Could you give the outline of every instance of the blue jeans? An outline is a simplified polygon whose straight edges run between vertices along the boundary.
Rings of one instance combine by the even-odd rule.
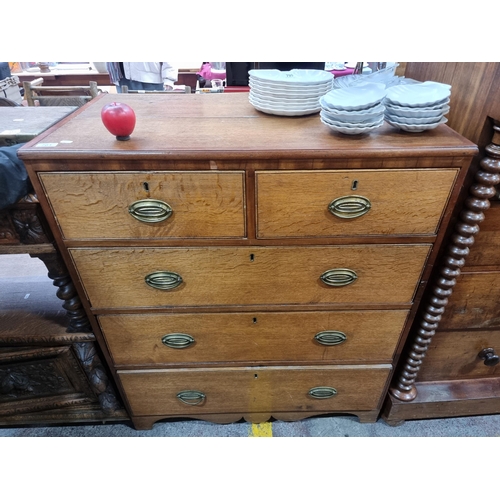
[[[159,84],[151,83],[141,82],[125,78],[121,78],[119,83],[116,87],[118,93],[122,93],[121,86],[126,85],[129,90],[146,90],[151,91],[149,90],[163,91],[164,87],[163,83],[157,83]]]

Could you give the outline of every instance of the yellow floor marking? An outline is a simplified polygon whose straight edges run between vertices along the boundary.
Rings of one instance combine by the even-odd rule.
[[[266,423],[255,424],[251,424],[251,428],[249,437],[273,437],[272,434],[272,423],[270,422],[264,422]]]

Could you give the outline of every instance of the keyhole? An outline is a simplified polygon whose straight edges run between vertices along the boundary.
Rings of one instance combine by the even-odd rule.
[[[148,182],[144,182],[143,185],[144,190],[147,192],[149,192],[149,186]]]
[[[357,180],[353,180],[351,190],[357,190],[358,185],[358,181]]]
[[[258,377],[258,375],[256,374],[254,374],[254,378],[257,379]]]
[[[252,321],[253,321],[253,324],[256,324],[257,323],[257,319],[255,316]]]
[[[252,254],[254,253],[250,254],[250,262],[254,262],[255,258],[254,254]]]

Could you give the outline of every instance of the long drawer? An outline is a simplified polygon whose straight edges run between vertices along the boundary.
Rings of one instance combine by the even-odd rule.
[[[432,235],[436,232],[458,171],[454,169],[416,169],[412,170],[383,170],[302,171],[256,172],[257,209],[257,238],[359,235]]]
[[[303,367],[194,369],[131,371],[117,371],[134,416],[149,415],[194,415],[208,413],[286,412],[317,411],[331,412],[355,410],[359,411],[376,409],[391,370],[390,365],[375,365],[373,366]]]
[[[306,362],[365,362],[370,361],[391,362],[398,341],[407,317],[408,311],[343,311],[333,312],[316,311],[310,312],[267,313],[261,312],[246,313],[172,314],[136,314],[102,315],[98,319],[115,363],[119,365],[140,364],[220,362],[238,361],[243,362],[287,361]]]
[[[86,173],[40,173],[39,177],[65,239],[140,238],[174,238],[245,237],[245,232],[244,172],[134,172],[120,173],[90,172]]]
[[[279,247],[133,248],[81,248],[69,249],[93,308],[172,306],[290,304],[371,303],[410,304],[431,246],[427,245],[357,245],[353,246]]]

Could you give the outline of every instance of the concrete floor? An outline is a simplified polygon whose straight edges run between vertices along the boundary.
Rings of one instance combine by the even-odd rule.
[[[372,424],[359,424],[357,417],[347,415],[311,418],[292,423],[276,421],[259,425],[243,422],[221,425],[195,420],[156,423],[151,431],[136,431],[128,424],[114,424],[12,428],[0,427],[0,437],[496,437],[500,437],[500,415],[409,421],[397,427],[388,426],[382,419]],[[40,260],[31,258],[27,255],[0,255],[0,287],[6,291],[13,284],[26,286],[18,291],[25,300],[30,300],[30,286],[46,281],[52,286],[45,267]]]

